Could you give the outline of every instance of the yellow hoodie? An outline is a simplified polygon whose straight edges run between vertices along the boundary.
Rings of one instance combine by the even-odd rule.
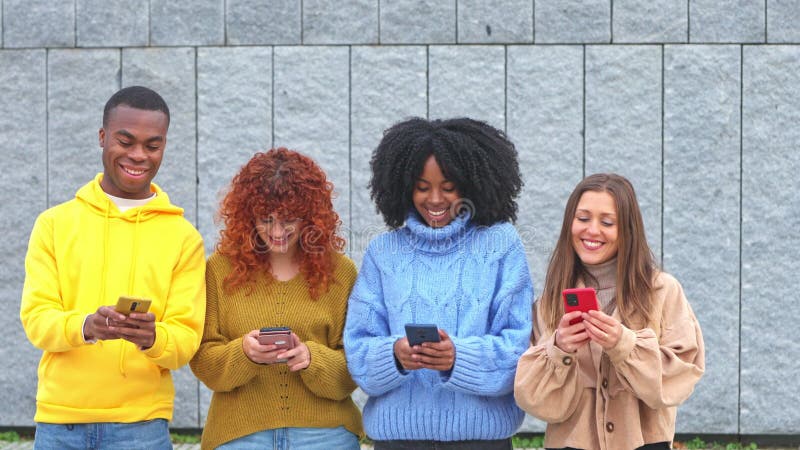
[[[22,295],[20,315],[28,340],[44,352],[39,364],[36,421],[52,423],[132,422],[161,418],[172,419],[174,392],[170,371],[187,363],[198,348],[202,335],[205,310],[204,248],[200,234],[183,216],[183,210],[170,204],[168,196],[155,183],[150,186],[156,197],[145,205],[121,212],[100,187],[101,173],[81,188],[74,199],[47,210],[38,217],[32,231],[25,263],[26,277]],[[156,337],[153,347],[140,351],[135,344],[121,339],[100,341],[93,345],[83,341],[83,319],[102,305],[115,305],[120,295],[152,299],[150,310],[156,317]]]

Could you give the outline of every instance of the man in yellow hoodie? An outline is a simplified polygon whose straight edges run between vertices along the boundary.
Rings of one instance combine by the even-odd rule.
[[[107,102],[99,135],[104,171],[77,191],[75,198],[42,212],[33,227],[25,263],[26,276],[22,297],[20,317],[29,341],[43,352],[38,371],[35,449],[103,448],[150,449],[171,449],[167,423],[172,418],[174,389],[170,372],[189,362],[201,341],[205,311],[204,252],[201,236],[183,216],[183,210],[171,204],[166,193],[152,182],[159,168],[167,140],[169,109],[160,95],[146,87],[134,86],[119,90]],[[148,312],[123,314],[114,309],[120,296],[128,296],[152,301]]]

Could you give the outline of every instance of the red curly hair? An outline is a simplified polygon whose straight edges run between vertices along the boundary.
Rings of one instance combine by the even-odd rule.
[[[332,252],[342,252],[346,241],[337,234],[341,221],[332,204],[333,185],[319,166],[311,159],[297,152],[282,147],[255,154],[233,179],[227,193],[221,203],[218,215],[224,224],[216,250],[231,261],[234,270],[223,280],[225,289],[231,291],[254,280],[258,272],[271,274],[268,249],[256,231],[256,219],[265,218],[274,213],[279,218],[301,219],[299,249],[295,257],[299,259],[300,270],[308,284],[311,296],[315,299],[329,288],[334,270]]]

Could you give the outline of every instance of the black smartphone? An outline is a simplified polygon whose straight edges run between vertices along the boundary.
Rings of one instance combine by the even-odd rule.
[[[438,331],[438,327],[434,324],[405,324],[406,335],[410,346],[420,345],[424,342],[440,342],[440,337]]]

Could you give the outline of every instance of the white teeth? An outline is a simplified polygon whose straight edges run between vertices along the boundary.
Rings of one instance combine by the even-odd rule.
[[[447,211],[447,209],[443,209],[445,210],[437,211],[427,210],[428,213],[432,216],[436,217],[443,216]]]
[[[586,246],[592,248],[599,248],[602,244],[602,242],[585,240],[583,241]]]
[[[138,170],[130,169],[123,167],[123,170],[129,174],[137,176],[142,174],[146,171],[142,170]]]

